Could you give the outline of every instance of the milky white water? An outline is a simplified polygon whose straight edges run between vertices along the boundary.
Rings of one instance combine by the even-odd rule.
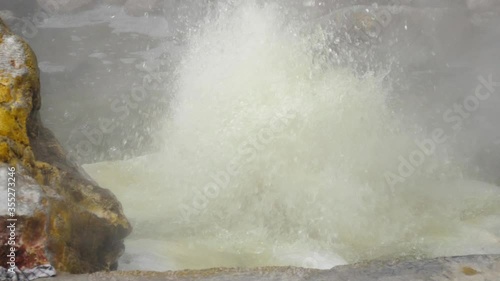
[[[364,260],[393,258],[403,256],[422,257],[479,253],[500,253],[500,188],[466,178],[464,169],[454,157],[451,141],[437,145],[413,174],[392,185],[386,180],[389,172],[397,174],[402,158],[406,159],[419,148],[414,142],[430,139],[412,124],[404,124],[390,105],[400,97],[388,90],[378,74],[357,75],[348,67],[326,67],[325,59],[313,52],[318,41],[285,25],[281,13],[272,7],[260,8],[249,4],[230,13],[222,13],[217,21],[208,23],[190,39],[189,48],[178,70],[175,93],[168,116],[164,119],[164,130],[159,133],[163,149],[154,154],[120,162],[97,163],[84,167],[95,180],[116,194],[135,228],[127,243],[127,251],[121,261],[121,268],[158,270],[228,266],[290,265],[323,268]]]

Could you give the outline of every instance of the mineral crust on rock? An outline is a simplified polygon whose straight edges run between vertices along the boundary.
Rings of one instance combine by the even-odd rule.
[[[123,213],[121,205],[110,191],[99,187],[96,183],[83,175],[77,166],[67,159],[66,154],[52,133],[42,125],[38,111],[41,105],[39,75],[36,57],[30,47],[19,37],[12,33],[0,18],[0,202],[0,229],[0,239],[2,246],[0,252],[0,264],[5,267],[7,263],[7,256],[10,252],[10,245],[6,247],[9,237],[7,218],[17,218],[15,244],[16,266],[22,269],[50,263],[58,270],[74,273],[82,273],[113,269],[124,248],[123,239],[131,232],[131,226]],[[14,198],[8,192],[15,193],[15,215],[11,215],[7,205],[7,198]],[[12,176],[16,180],[14,188],[8,191],[7,182]],[[16,168],[15,176],[9,175],[9,169]]]

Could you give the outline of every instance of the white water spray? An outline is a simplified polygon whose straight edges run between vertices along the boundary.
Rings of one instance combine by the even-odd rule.
[[[324,268],[347,262],[408,256],[433,256],[481,253],[500,253],[499,237],[500,191],[498,187],[463,178],[463,168],[444,152],[452,149],[446,143],[437,148],[414,173],[392,188],[387,184],[386,173],[397,171],[401,157],[406,157],[418,148],[413,140],[428,138],[408,130],[388,104],[388,100],[400,98],[390,94],[377,75],[356,75],[348,68],[326,67],[325,59],[314,55],[312,42],[292,29],[283,27],[284,18],[277,8],[247,4],[209,23],[190,39],[189,48],[179,68],[175,96],[161,136],[164,149],[155,154],[121,162],[100,163],[86,166],[86,170],[103,186],[112,189],[123,204],[126,213],[137,228],[127,243],[128,248],[122,267],[155,270],[233,266],[289,265]]]

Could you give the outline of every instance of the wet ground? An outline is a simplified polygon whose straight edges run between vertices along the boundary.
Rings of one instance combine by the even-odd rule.
[[[198,271],[186,271],[159,273],[145,272],[125,272],[99,273],[88,275],[67,275],[63,274],[52,280],[83,281],[103,281],[107,280],[126,281],[156,281],[165,280],[186,281],[190,280],[197,281],[276,281],[280,280],[287,281],[371,281],[375,280],[382,281],[465,281],[469,280],[480,281],[497,281],[500,275],[500,256],[476,256],[441,258],[429,260],[394,262],[376,262],[364,264],[341,266],[328,270],[320,270],[285,267],[279,268],[237,269],[213,269]]]

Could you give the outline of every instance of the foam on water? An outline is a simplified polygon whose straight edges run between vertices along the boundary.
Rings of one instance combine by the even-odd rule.
[[[284,19],[278,9],[247,4],[208,23],[190,39],[189,48],[178,70],[178,78],[169,116],[165,118],[165,128],[160,134],[164,149],[155,154],[121,162],[98,163],[84,167],[101,185],[115,192],[135,227],[122,265],[123,269],[148,268],[156,270],[224,266],[291,265],[322,268],[355,261],[406,256],[432,256],[480,253],[500,253],[499,237],[500,191],[498,187],[464,178],[464,171],[446,152],[451,149],[446,143],[438,147],[412,175],[392,188],[386,181],[387,172],[396,173],[402,157],[407,157],[416,150],[415,140],[428,138],[407,128],[388,105],[388,101],[399,97],[390,94],[377,75],[355,75],[349,68],[329,67],[311,50],[317,47],[298,32],[283,25]]]

